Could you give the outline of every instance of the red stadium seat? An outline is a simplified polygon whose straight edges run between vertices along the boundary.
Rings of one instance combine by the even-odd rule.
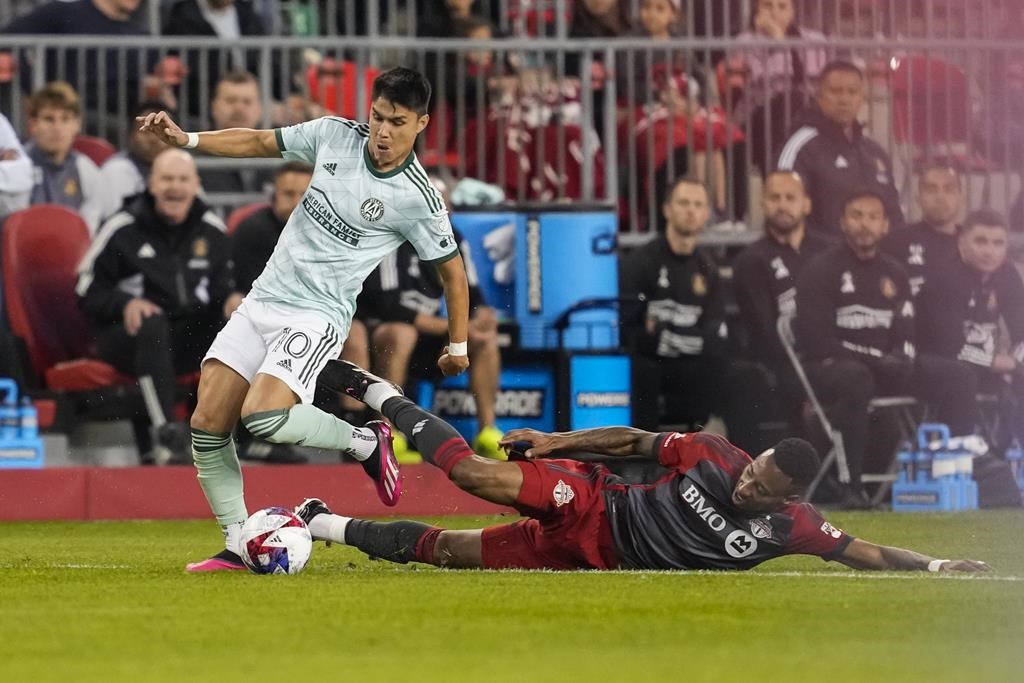
[[[229,236],[233,235],[241,223],[258,211],[270,206],[270,204],[265,202],[257,202],[242,206],[232,211],[228,216],[226,222],[226,231]]]
[[[89,230],[82,218],[71,209],[54,205],[38,205],[8,216],[3,229],[3,274],[5,301],[12,330],[26,345],[32,370],[48,389],[79,391],[120,384],[134,384],[134,379],[120,374],[109,364],[88,357],[91,338],[86,321],[79,309],[75,289],[77,266],[90,244]]]
[[[896,142],[913,146],[915,165],[924,160],[922,150],[929,149],[931,157],[945,159],[964,170],[984,170],[991,167],[991,162],[970,148],[971,128],[970,122],[971,90],[965,71],[941,59],[913,55],[892,62],[893,131]]]
[[[364,120],[369,111],[357,111],[358,99],[358,65],[350,61],[339,61],[328,58],[317,64],[311,65],[307,70],[306,75],[310,98],[334,114],[354,120]],[[380,72],[375,67],[365,66],[363,70],[363,86],[367,108],[371,99],[372,84]]]
[[[105,161],[112,156],[117,153],[117,149],[110,143],[106,140],[101,138],[83,135],[79,135],[74,141],[73,146],[75,150],[91,159],[98,166],[102,166]]]
[[[82,218],[71,209],[54,205],[38,205],[9,216],[3,227],[3,287],[11,330],[25,343],[32,371],[46,388],[54,391],[79,392],[118,386],[134,386],[135,378],[119,373],[111,364],[90,357],[92,338],[87,321],[79,309],[75,289],[78,265],[90,245],[89,231]],[[197,372],[177,377],[178,384],[195,385],[198,380]]]

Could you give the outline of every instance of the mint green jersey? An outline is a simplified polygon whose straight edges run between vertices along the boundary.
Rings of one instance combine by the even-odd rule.
[[[438,264],[459,254],[442,197],[430,183],[425,172],[413,154],[397,169],[382,174],[372,164],[368,150],[369,126],[338,117],[325,117],[274,131],[284,159],[305,161],[314,164],[314,176],[300,203],[289,217],[267,266],[254,283],[249,298],[319,313],[341,329],[348,330],[364,280],[386,256],[408,239],[421,260]]]

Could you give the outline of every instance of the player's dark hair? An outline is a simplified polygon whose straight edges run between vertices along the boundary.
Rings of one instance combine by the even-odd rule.
[[[797,438],[785,438],[774,446],[773,461],[777,468],[791,478],[794,486],[802,490],[812,481],[820,466],[820,460],[816,450],[810,443],[803,439]]]
[[[698,187],[704,190],[705,195],[710,199],[710,193],[706,184],[693,176],[680,176],[675,179],[668,188],[665,197],[665,203],[671,202],[671,198],[677,188],[681,185],[690,185]]]
[[[844,60],[833,60],[825,65],[820,74],[818,82],[822,84],[830,74],[836,72],[844,72],[856,74],[862,81],[864,77],[863,71],[857,66],[851,62]]]
[[[871,198],[876,199],[881,203],[885,216],[888,217],[888,209],[885,199],[880,192],[872,188],[857,188],[848,194],[845,199],[843,205],[843,214],[847,210],[849,206],[860,199]]]
[[[980,209],[971,212],[966,218],[960,229],[961,234],[970,230],[978,226],[995,227],[999,227],[1005,230],[1009,230],[1009,225],[1007,220],[1000,212],[990,209]]]
[[[415,112],[419,115],[423,115],[427,113],[432,92],[431,86],[427,78],[415,70],[404,67],[395,67],[379,75],[374,81],[370,97],[374,101],[381,97],[393,104],[402,106]]]
[[[313,175],[314,171],[313,165],[302,161],[289,161],[278,168],[274,176],[275,181],[282,176],[291,173],[295,173],[307,175]]]

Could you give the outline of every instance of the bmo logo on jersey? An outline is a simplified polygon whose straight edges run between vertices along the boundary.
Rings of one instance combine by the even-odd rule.
[[[682,497],[690,506],[708,525],[714,532],[723,531],[727,524],[725,518],[718,514],[714,507],[708,504],[705,498],[695,486],[691,484],[687,490],[683,492]],[[751,535],[741,530],[733,530],[725,539],[724,548],[731,557],[739,559],[750,555],[757,550],[757,540]]]

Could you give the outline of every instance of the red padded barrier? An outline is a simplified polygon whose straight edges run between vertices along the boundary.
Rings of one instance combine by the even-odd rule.
[[[213,519],[191,466],[176,467],[90,468],[53,468],[33,471],[19,470],[0,471],[0,520]],[[337,512],[350,516],[417,516],[515,514],[512,510],[483,501],[457,489],[440,470],[428,465],[407,466],[402,469],[403,497],[395,508],[385,507],[377,497],[372,483],[357,464],[295,465],[245,467],[243,471],[247,506],[252,510],[272,505],[293,506],[307,496],[323,497]]]

